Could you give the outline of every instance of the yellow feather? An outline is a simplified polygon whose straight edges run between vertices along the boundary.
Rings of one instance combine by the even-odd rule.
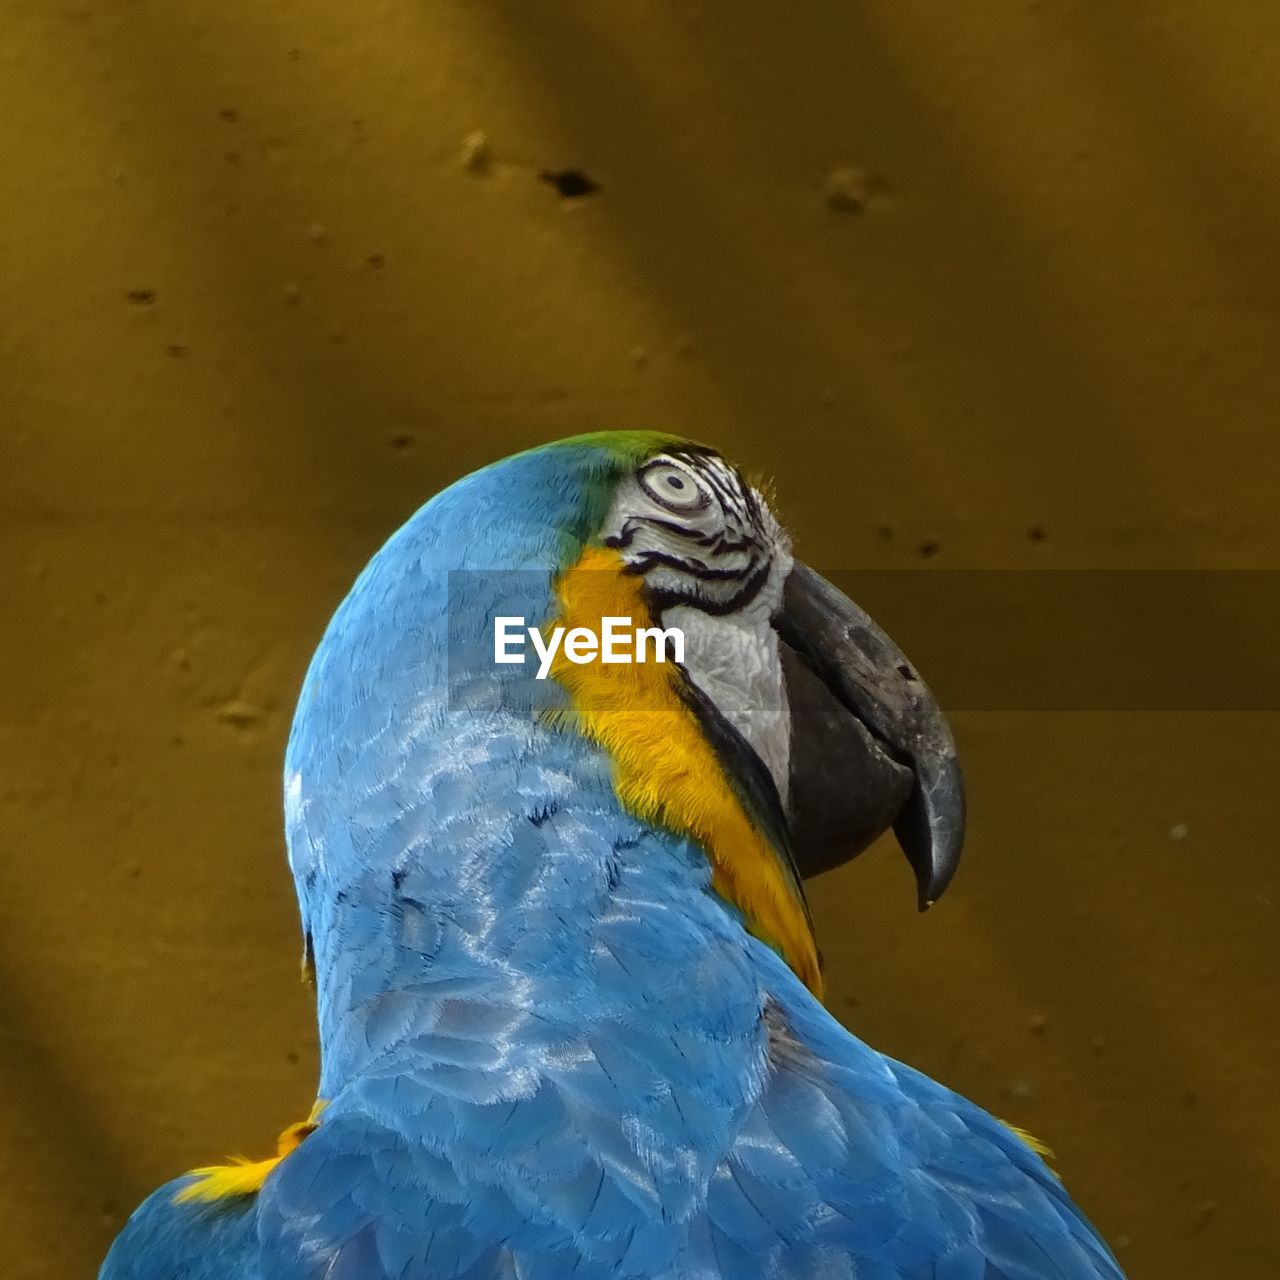
[[[743,809],[695,716],[677,691],[678,670],[670,661],[606,665],[598,658],[583,664],[572,663],[559,648],[550,672],[570,694],[579,731],[608,751],[614,766],[614,786],[621,801],[634,815],[695,839],[711,856],[714,889],[742,911],[752,931],[776,949],[816,996],[823,996],[817,952],[804,905],[789,882],[779,856]],[[600,636],[604,617],[628,617],[636,628],[653,626],[639,576],[625,573],[622,559],[614,550],[592,547],[556,583],[560,614],[552,624],[587,628]]]
[[[190,1171],[195,1180],[178,1191],[173,1198],[175,1203],[213,1203],[229,1197],[251,1195],[259,1191],[272,1170],[300,1144],[317,1127],[321,1113],[326,1105],[325,1100],[316,1100],[307,1120],[289,1126],[278,1136],[276,1156],[253,1162],[241,1156],[230,1157],[227,1164],[201,1167]]]
[[[1034,1151],[1038,1155],[1047,1160],[1055,1159],[1055,1153],[1048,1145],[1026,1130],[1007,1122],[1001,1121],[1005,1127]]]

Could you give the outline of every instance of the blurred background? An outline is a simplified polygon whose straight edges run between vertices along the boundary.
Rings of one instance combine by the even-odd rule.
[[[520,3],[2,0],[0,31],[0,1220],[13,1280],[89,1276],[132,1206],[159,1181],[233,1151],[260,1156],[312,1103],[316,1054],[280,824],[280,761],[297,686],[326,619],[369,554],[418,504],[449,479],[517,448],[585,429],[660,425],[709,441],[776,482],[779,505],[806,559],[823,568],[918,571],[924,601],[937,570],[1269,570],[1279,568],[1280,6],[1183,0],[836,3]],[[1280,1247],[1280,1107],[1276,1104],[1278,717],[1273,709],[983,706],[980,691],[951,709],[970,779],[972,828],[965,867],[941,906],[917,918],[908,869],[887,847],[811,885],[834,1010],[854,1031],[1048,1140],[1064,1176],[1136,1279],[1273,1276]],[[1217,651],[1154,633],[1192,688],[1239,652],[1276,650],[1248,616],[1222,617]],[[1027,649],[938,616],[927,647],[941,657],[1004,645],[1031,674],[1055,661],[1052,633]]]

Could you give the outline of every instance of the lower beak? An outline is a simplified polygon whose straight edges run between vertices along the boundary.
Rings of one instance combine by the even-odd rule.
[[[786,580],[782,609],[774,621],[779,637],[792,720],[788,820],[792,853],[801,876],[810,877],[850,860],[891,827],[916,876],[921,911],[941,896],[956,870],[963,841],[965,818],[964,786],[951,731],[933,695],[898,647],[860,607],[814,571],[797,561]]]

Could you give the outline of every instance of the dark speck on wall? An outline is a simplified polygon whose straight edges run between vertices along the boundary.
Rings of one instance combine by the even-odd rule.
[[[558,194],[565,199],[576,199],[596,193],[600,190],[600,186],[579,169],[566,169],[558,171],[542,171],[539,175],[541,180],[554,187]]]

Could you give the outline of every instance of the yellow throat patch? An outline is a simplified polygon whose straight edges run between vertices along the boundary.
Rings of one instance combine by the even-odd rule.
[[[781,857],[751,820],[728,781],[724,768],[678,689],[679,672],[670,661],[604,665],[599,658],[579,665],[566,658],[561,647],[552,662],[551,674],[570,694],[578,730],[609,753],[613,763],[615,791],[625,807],[636,816],[695,840],[711,857],[713,889],[742,912],[754,934],[775,948],[811,991],[821,1000],[823,989],[817,951],[803,902],[790,882]],[[574,566],[560,575],[556,588],[560,612],[553,624],[602,634],[604,617],[629,617],[635,627],[653,626],[639,576],[624,572],[624,560],[612,549],[589,547]]]

